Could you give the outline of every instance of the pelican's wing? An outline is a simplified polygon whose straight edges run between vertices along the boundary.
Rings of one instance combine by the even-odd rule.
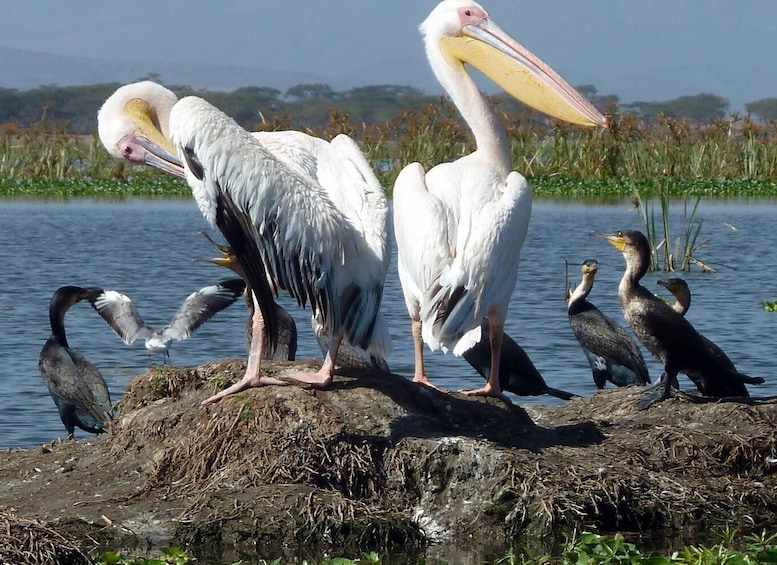
[[[427,190],[424,170],[420,164],[414,163],[405,167],[397,177],[394,188],[394,235],[396,239],[398,251],[398,270],[407,307],[412,317],[418,317],[429,289],[437,283],[442,272],[451,262],[454,254],[453,243],[456,232],[456,222],[445,202]]]
[[[516,282],[521,248],[526,235],[531,209],[531,191],[525,179],[517,173],[510,173],[505,182],[501,181],[496,171],[489,167],[458,166],[457,170],[460,176],[459,189],[458,221],[453,259],[441,274],[437,287],[431,290],[422,318],[427,318],[433,325],[430,331],[449,347],[454,346],[454,354],[460,355],[480,340],[479,329],[481,321],[491,310],[504,317]]]
[[[272,155],[252,136],[227,116],[202,99],[188,96],[177,103],[171,114],[171,138],[187,162],[187,180],[202,212],[223,234],[237,255],[249,278],[249,284],[255,292],[268,285],[265,270],[275,285],[286,290],[302,305],[309,303],[326,318],[332,317],[331,326],[338,332],[342,326],[340,295],[348,289],[336,287],[334,269],[345,262],[345,247],[354,257],[357,245],[353,227],[331,203],[319,185],[295,172]],[[268,317],[274,315],[265,309],[264,299],[259,297],[262,314]],[[260,265],[255,277],[249,270]],[[273,329],[268,323],[268,336],[274,336]]]
[[[188,296],[179,309],[168,326],[161,332],[163,337],[179,341],[186,339],[198,328],[217,313],[231,305],[243,294],[246,285],[244,280],[237,278],[223,280],[217,284],[204,287]]]
[[[331,194],[326,172],[333,171],[333,181],[340,189],[340,197],[330,196],[338,208],[357,226],[371,250],[381,258],[384,268],[382,275],[385,279],[390,263],[390,249],[393,236],[388,202],[385,193],[372,168],[356,142],[345,134],[340,134],[331,141],[329,152],[333,157],[325,167],[325,162],[319,165],[319,183]],[[342,199],[343,205],[337,200]]]
[[[369,248],[381,258],[384,268],[383,279],[389,268],[391,231],[389,217],[389,206],[385,193],[372,168],[356,142],[345,134],[337,135],[331,142],[297,131],[279,131],[275,132],[257,132],[253,134],[270,153],[303,177],[311,180],[322,187],[333,204],[363,236]]]
[[[318,178],[318,167],[317,150],[315,146],[317,142],[328,145],[326,141],[295,131],[264,131],[251,133],[272,155],[302,176],[314,179]]]
[[[146,339],[154,335],[154,330],[146,325],[136,310],[130,298],[125,295],[113,290],[105,290],[104,292],[93,297],[88,297],[90,304],[122,339],[127,344],[131,344],[138,339]]]

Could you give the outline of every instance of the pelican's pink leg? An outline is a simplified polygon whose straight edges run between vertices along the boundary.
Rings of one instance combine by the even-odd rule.
[[[499,380],[499,376],[501,351],[503,340],[503,321],[495,315],[489,315],[489,334],[491,346],[491,369],[488,380],[485,386],[479,389],[469,390],[460,392],[468,395],[497,397],[502,398],[504,397]]]
[[[284,376],[284,380],[289,381],[293,381],[310,385],[314,388],[320,389],[324,389],[328,388],[332,381],[337,353],[343,337],[338,335],[331,338],[328,351],[321,368],[316,372],[300,372]]]
[[[422,337],[422,321],[414,319],[411,322],[411,331],[413,339],[414,349],[414,374],[413,381],[428,387],[433,388],[442,392],[448,392],[431,383],[425,371],[423,342]]]
[[[252,291],[252,296],[254,304],[254,314],[252,318],[252,339],[248,358],[246,371],[242,379],[236,383],[203,401],[202,405],[210,404],[218,401],[227,396],[229,396],[250,388],[271,385],[286,385],[289,383],[270,377],[262,376],[260,370],[265,329],[263,317],[255,296]]]

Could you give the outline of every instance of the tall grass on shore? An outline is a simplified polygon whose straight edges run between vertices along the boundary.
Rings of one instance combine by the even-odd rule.
[[[709,243],[708,239],[699,240],[703,219],[697,217],[698,207],[702,197],[696,194],[689,213],[689,199],[685,198],[683,202],[683,240],[679,237],[673,238],[670,226],[670,194],[663,186],[661,182],[656,182],[656,190],[660,216],[656,218],[655,205],[652,199],[645,202],[635,187],[632,199],[638,210],[643,228],[650,247],[650,271],[662,270],[666,272],[683,271],[689,271],[692,264],[697,264],[704,272],[711,272],[715,270],[703,262],[696,256],[697,252]]]
[[[579,128],[544,118],[530,110],[518,114],[501,112],[516,169],[530,179],[536,194],[564,198],[602,198],[631,196],[635,184],[643,195],[655,194],[654,179],[660,179],[666,193],[674,197],[695,194],[707,196],[777,196],[777,123],[764,123],[735,114],[706,125],[665,117],[649,125],[631,114],[610,113],[610,130]],[[304,131],[328,139],[345,132],[359,141],[388,193],[400,169],[414,161],[428,167],[458,158],[474,149],[472,137],[453,106],[443,97],[437,103],[415,111],[405,111],[389,122],[370,124],[352,124],[347,113],[332,110],[327,126]],[[146,167],[129,166],[111,159],[96,136],[75,136],[67,133],[67,123],[51,123],[44,112],[40,122],[23,125],[12,122],[0,125],[0,193],[12,181],[78,179],[86,181],[158,180],[165,175]],[[288,116],[276,116],[261,125],[265,129],[286,129],[291,121]]]

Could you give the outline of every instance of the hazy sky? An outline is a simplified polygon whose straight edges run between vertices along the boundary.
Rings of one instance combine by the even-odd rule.
[[[355,82],[363,75],[365,85],[380,82],[409,84],[429,91],[437,88],[426,64],[417,27],[436,2],[413,0],[236,0],[211,0],[114,2],[105,0],[26,0],[22,2],[4,2],[0,28],[0,45],[33,51],[105,59],[205,63],[298,71]],[[482,3],[501,27],[556,69],[573,84],[595,84],[601,94],[616,93],[624,101],[665,99],[709,91],[728,98],[735,107],[757,99],[777,96],[777,2],[770,0],[735,2],[728,0],[651,0],[636,2],[626,0],[488,0]],[[261,85],[260,75],[248,83]]]

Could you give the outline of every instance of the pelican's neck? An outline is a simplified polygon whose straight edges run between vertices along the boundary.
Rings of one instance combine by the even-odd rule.
[[[431,42],[427,47],[427,54],[432,68],[438,80],[449,95],[475,137],[477,155],[487,160],[505,176],[513,170],[507,137],[491,104],[481,92],[461,62],[450,60],[443,55],[439,43]]]

